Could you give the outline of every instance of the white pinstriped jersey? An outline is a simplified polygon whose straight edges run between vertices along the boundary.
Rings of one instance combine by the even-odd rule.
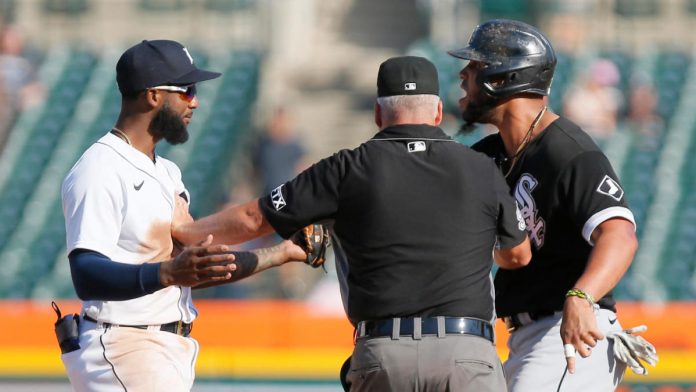
[[[80,248],[98,252],[117,262],[136,264],[170,259],[173,246],[170,230],[176,195],[187,192],[181,180],[181,172],[174,163],[158,156],[155,162],[114,135],[109,133],[87,149],[65,178],[62,188],[63,209],[66,225],[68,252]],[[191,289],[177,286],[171,286],[147,295],[126,301],[84,301],[83,311],[92,318],[105,322],[127,325],[161,324],[176,321],[192,322],[197,314],[191,299]]]

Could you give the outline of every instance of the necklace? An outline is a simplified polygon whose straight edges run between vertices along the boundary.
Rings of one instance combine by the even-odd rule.
[[[512,161],[508,170],[503,176],[507,178],[511,172],[517,162],[519,157],[526,147],[532,138],[533,132],[536,127],[543,116],[547,109],[546,104],[540,111],[530,126],[522,141],[515,152],[513,156]]]
[[[119,129],[115,127],[114,126],[110,132],[124,141],[129,145],[133,145],[132,144],[129,138],[124,132]]]

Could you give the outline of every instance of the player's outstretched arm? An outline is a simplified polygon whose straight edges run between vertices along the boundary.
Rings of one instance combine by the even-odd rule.
[[[529,238],[525,236],[525,239],[519,244],[511,248],[505,249],[494,249],[494,260],[499,267],[506,269],[517,269],[528,265],[531,259],[531,250]]]
[[[597,327],[592,304],[594,298],[600,299],[609,292],[618,282],[630,266],[638,246],[633,223],[621,218],[614,218],[606,221],[597,226],[592,234],[592,239],[595,244],[584,272],[575,284],[575,288],[589,295],[589,300],[574,295],[567,297],[564,305],[561,335],[564,344],[572,344],[581,356],[586,357],[591,354],[591,347],[596,346],[596,341],[605,338]],[[575,358],[567,357],[569,372],[574,372]]]
[[[228,207],[216,213],[193,222],[189,216],[186,203],[177,202],[171,228],[172,237],[183,244],[193,244],[204,240],[208,234],[213,234],[216,243],[237,244],[268,234],[274,231],[261,212],[258,198],[247,203]]]
[[[577,281],[576,286],[591,294],[595,298],[601,298],[613,289],[628,269],[633,259],[638,246],[638,241],[635,234],[635,227],[630,221],[620,218],[614,218],[601,223],[594,231],[591,238],[595,244],[584,273]]]
[[[297,261],[304,262],[308,256],[303,249],[291,241],[286,240],[272,247],[256,249],[251,251],[239,252],[234,252],[236,269],[232,274],[231,279],[214,281],[196,286],[193,288],[204,288],[237,281],[273,267],[277,267],[288,262]]]
[[[160,281],[163,287],[174,285],[185,286],[189,287],[211,282],[228,281],[232,278],[232,272],[236,270],[236,265],[232,264],[235,259],[234,254],[229,253],[230,249],[227,245],[211,245],[213,241],[213,235],[208,235],[206,239],[197,246],[187,247],[170,262],[161,263],[159,275]]]
[[[92,250],[79,248],[70,252],[69,257],[72,281],[78,297],[83,300],[121,301],[141,297],[173,284],[188,286],[214,281],[229,279],[236,266],[233,262],[235,256],[229,253],[228,246],[211,246],[212,238],[208,238],[207,242],[195,247],[185,249],[172,261],[132,264],[115,261],[103,254]]]

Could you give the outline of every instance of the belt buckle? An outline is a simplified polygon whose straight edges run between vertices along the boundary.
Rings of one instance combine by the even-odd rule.
[[[174,333],[178,335],[182,336],[184,331],[183,328],[183,322],[184,321],[180,320],[176,322],[175,329]]]

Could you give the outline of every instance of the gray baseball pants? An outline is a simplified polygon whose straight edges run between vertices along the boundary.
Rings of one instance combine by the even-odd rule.
[[[566,365],[562,341],[560,336],[561,312],[557,312],[554,316],[544,318],[522,327],[512,333],[508,341],[510,353],[504,365],[509,392],[537,392],[541,391],[580,392],[609,392],[614,391],[622,379],[626,368],[625,364],[614,359],[611,343],[606,338],[597,342],[588,359],[576,354],[576,373],[563,376]],[[605,335],[610,331],[618,331],[622,329],[615,313],[601,308],[595,313],[598,327]]]
[[[494,345],[486,339],[470,335],[447,335],[442,337],[432,336],[424,336],[418,340],[408,336],[402,336],[397,339],[386,337],[361,338],[357,340],[347,378],[351,386],[351,391],[378,391],[419,392],[434,391],[487,392],[505,392],[506,388],[501,363]]]

